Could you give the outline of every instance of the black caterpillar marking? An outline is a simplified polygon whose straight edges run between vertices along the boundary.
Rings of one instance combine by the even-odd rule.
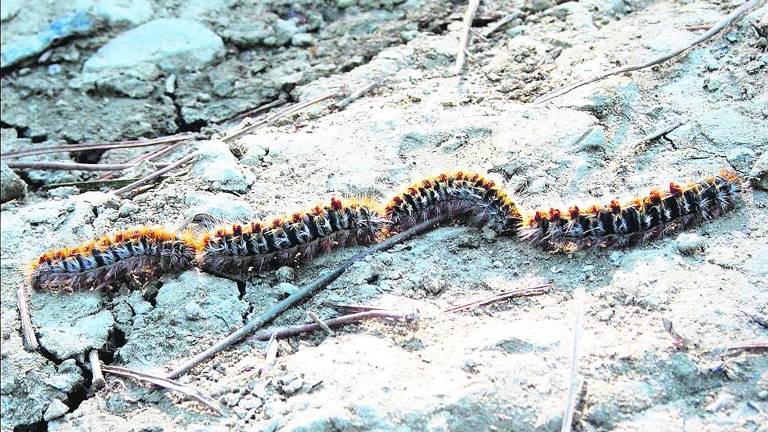
[[[395,196],[385,205],[385,215],[390,222],[392,230],[404,230],[424,221],[447,214],[451,218],[467,217],[470,224],[478,226],[487,224],[493,229],[501,233],[516,234],[523,219],[517,206],[502,189],[496,187],[494,182],[478,174],[457,173],[445,174],[424,180],[407,188],[405,192]]]
[[[259,273],[310,259],[318,253],[327,252],[333,248],[374,243],[378,234],[386,223],[369,203],[355,201],[344,203],[333,197],[329,206],[322,207],[318,206],[311,211],[302,213],[295,213],[288,219],[275,219],[268,229],[260,221],[243,226],[237,224],[208,233],[202,240],[202,250],[198,260],[199,267],[208,272],[215,274],[244,276],[250,273]]]
[[[553,208],[547,212],[539,211],[533,214],[520,234],[521,238],[532,243],[549,249],[568,248],[580,248],[592,246],[626,246],[651,240],[690,226],[695,223],[722,215],[736,206],[741,188],[735,174],[724,172],[719,175],[682,187],[675,183],[670,183],[669,191],[663,194],[657,190],[651,191],[647,198],[633,200],[626,205],[614,200],[606,207],[596,205],[584,212],[575,206],[570,208],[566,217],[559,209]]]
[[[120,232],[86,243],[74,248],[65,248],[48,252],[39,257],[33,264],[30,280],[33,289],[53,291],[83,289],[99,289],[113,285],[131,275],[149,277],[165,272],[176,272],[191,267],[195,256],[196,245],[193,239],[185,237],[181,238],[175,234],[160,228],[140,228]]]

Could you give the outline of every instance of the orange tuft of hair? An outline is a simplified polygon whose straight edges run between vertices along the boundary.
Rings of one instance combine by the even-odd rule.
[[[559,209],[555,208],[550,208],[549,213],[549,215],[550,221],[554,221],[560,219],[561,215],[561,211]]]
[[[577,206],[573,206],[568,209],[569,215],[571,219],[578,219],[580,215],[580,210]]]
[[[621,205],[619,201],[614,199],[610,202],[609,206],[611,210],[614,214],[617,214],[621,212]]]
[[[669,186],[669,190],[672,195],[676,197],[682,195],[683,191],[682,187],[678,184],[674,182],[670,182]]]
[[[343,206],[342,201],[334,197],[332,197],[331,200],[331,206],[333,209],[334,210],[338,211],[339,209],[340,211]]]

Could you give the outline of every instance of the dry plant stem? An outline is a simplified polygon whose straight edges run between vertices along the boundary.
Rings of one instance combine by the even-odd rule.
[[[19,312],[21,322],[24,348],[28,351],[37,351],[39,347],[38,341],[32,325],[29,309],[27,296],[27,292],[23,286],[18,288],[17,293],[17,305]]]
[[[220,404],[201,391],[188,385],[182,384],[172,380],[138,371],[120,367],[112,366],[103,366],[102,370],[107,373],[120,376],[132,378],[139,381],[143,381],[149,383],[172,390],[176,391],[196,400],[215,411],[220,416],[224,416],[226,412],[220,405]]]
[[[181,146],[186,142],[182,141],[165,147],[153,152],[150,152],[140,155],[128,162],[130,164],[134,164],[138,165],[141,161],[151,161],[155,159],[163,156],[175,150]],[[107,173],[98,178],[100,180],[104,180],[112,178],[115,175],[120,173],[116,171],[114,172]]]
[[[724,349],[731,351],[750,350],[758,350],[756,351],[768,350],[768,340],[764,341],[758,340],[759,341],[754,341],[738,344],[728,346]]]
[[[333,330],[321,319],[313,312],[311,311],[307,311],[307,315],[317,324],[329,335],[327,336],[333,336],[334,334]]]
[[[485,29],[484,34],[483,34],[486,38],[498,30],[502,27],[514,20],[520,16],[520,12],[516,11],[508,15],[497,21]]]
[[[437,218],[428,220],[372,246],[356,254],[343,262],[335,269],[326,273],[300,289],[267,311],[247,323],[242,327],[195,356],[171,372],[167,377],[176,378],[184,374],[199,364],[250,335],[289,308],[304,300],[315,292],[325,287],[334,281],[356,262],[376,252],[383,251],[414,236],[431,229],[437,224],[444,222],[448,219],[448,214]]]
[[[122,187],[139,179],[137,178],[129,178],[125,179],[115,179],[101,180],[78,182],[69,182],[49,184],[42,187],[43,190],[50,190],[58,187],[75,186],[82,190],[96,190],[103,186],[112,187]]]
[[[349,304],[331,303],[327,303],[327,305],[340,310],[345,313],[353,313],[373,311],[381,311],[386,309],[367,305]]]
[[[449,308],[443,311],[446,312],[458,312],[470,310],[483,306],[501,301],[511,298],[533,296],[547,293],[552,285],[549,284],[542,285],[504,292],[476,301]]]
[[[254,115],[282,105],[286,103],[287,101],[283,95],[280,98],[276,100],[260,106],[251,110],[242,113],[234,116],[226,120],[227,122],[246,118]]]
[[[413,316],[400,312],[384,310],[373,310],[369,311],[356,313],[326,320],[325,323],[328,327],[338,327],[371,319],[384,319],[407,320],[415,319],[415,315]],[[319,330],[322,328],[319,323],[281,327],[280,328],[264,330],[256,333],[252,336],[257,340],[269,340],[273,337],[281,339]]]
[[[9,152],[0,155],[4,158],[14,158],[26,156],[55,153],[94,150],[106,150],[152,146],[163,144],[167,144],[194,138],[194,134],[181,134],[145,140],[140,140],[113,142],[96,144],[69,145],[65,145],[34,149]]]
[[[470,37],[471,26],[475,15],[479,6],[479,0],[469,0],[466,12],[463,21],[462,29],[458,45],[456,60],[453,71],[454,75],[460,74],[466,59],[466,54],[465,50],[467,49]]]
[[[569,85],[562,87],[544,95],[535,100],[534,103],[539,104],[568,93],[575,89],[611,76],[647,68],[664,62],[673,58],[695,46],[709,39],[740,18],[763,0],[749,0],[729,14],[724,19],[691,42],[683,47],[663,55],[657,58],[644,63],[616,68],[604,71],[593,77],[577,81]]]
[[[68,162],[7,162],[8,168],[18,169],[58,170],[69,171],[77,170],[88,171],[113,171],[127,169],[135,166],[135,164],[91,164]]]
[[[194,152],[161,169],[115,191],[113,192],[117,195],[123,195],[137,188],[162,175],[183,165],[197,157],[199,153]]]
[[[299,111],[309,106],[334,97],[338,97],[338,92],[333,92],[311,99],[307,101],[295,104],[253,124],[244,127],[228,134],[221,139],[226,143],[228,143],[242,136],[252,132],[264,126],[269,125],[286,116]]]
[[[274,365],[276,361],[278,350],[277,337],[277,333],[273,333],[268,339],[268,343],[266,349],[265,360],[265,364],[262,370],[261,374],[263,375],[269,371]]]
[[[687,351],[687,344],[684,338],[675,331],[673,327],[673,322],[667,318],[663,318],[663,327],[671,337],[673,341],[673,345],[677,350],[682,351]]]
[[[580,352],[582,325],[582,319],[586,294],[583,288],[578,288],[574,293],[576,304],[573,333],[571,360],[569,378],[569,387],[566,399],[566,405],[564,411],[561,432],[570,432],[575,409],[576,409],[576,401],[578,385],[578,363]]]
[[[624,149],[619,156],[614,159],[609,165],[609,172],[616,173],[620,167],[634,156],[645,148],[647,144],[653,140],[665,135],[685,124],[685,122],[677,121],[658,129],[630,145]]]
[[[352,103],[380,85],[380,80],[375,80],[354,92],[350,95],[336,104],[335,103],[335,108],[338,112],[342,110]]]
[[[98,351],[94,349],[89,352],[89,361],[91,366],[92,376],[92,384],[95,388],[100,390],[106,386],[106,381],[104,378],[103,374],[100,360],[98,356]]]

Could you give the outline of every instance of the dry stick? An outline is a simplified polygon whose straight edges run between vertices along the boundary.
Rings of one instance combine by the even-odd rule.
[[[82,190],[94,190],[103,186],[116,187],[121,187],[131,183],[139,179],[140,178],[126,178],[124,179],[118,179],[100,180],[76,182],[71,182],[55,183],[42,186],[41,189],[48,190],[60,187],[75,186]]]
[[[272,333],[268,339],[268,343],[266,348],[265,359],[265,364],[261,371],[262,375],[267,373],[274,365],[276,361],[278,350],[277,337],[277,333]]]
[[[582,328],[582,319],[585,299],[586,295],[583,288],[579,288],[573,293],[576,300],[576,308],[574,322],[572,352],[569,379],[569,388],[566,399],[566,405],[564,411],[561,432],[570,432],[574,414],[576,407],[576,400],[578,384],[578,361],[580,353],[580,347]]]
[[[665,135],[685,124],[685,122],[679,121],[675,121],[675,122],[656,130],[628,146],[620,155],[613,159],[609,165],[608,172],[616,172],[622,164],[623,164],[633,156],[639,152],[650,142],[655,139]]]
[[[106,381],[103,375],[102,368],[100,360],[98,356],[98,351],[94,349],[89,352],[89,361],[91,366],[92,376],[92,385],[97,389],[103,389],[106,385]]]
[[[113,192],[117,195],[125,194],[168,172],[177,168],[192,160],[198,156],[198,152],[194,152],[170,164],[165,167]]]
[[[537,286],[531,287],[510,291],[500,293],[487,298],[461,305],[452,307],[444,310],[444,312],[459,312],[474,309],[478,307],[483,306],[505,300],[511,298],[533,296],[547,293],[552,285],[550,283]]]
[[[680,335],[674,330],[672,320],[667,318],[663,318],[663,326],[665,330],[671,337],[673,341],[673,345],[677,350],[682,351],[687,351],[687,344],[684,338]]]
[[[334,334],[333,330],[322,320],[313,312],[311,311],[307,311],[307,315],[317,324],[329,335],[327,336],[333,336]]]
[[[373,311],[382,311],[386,309],[368,305],[350,304],[344,304],[329,302],[327,305],[340,310],[343,312],[350,313],[364,312]]]
[[[390,319],[411,321],[415,321],[418,317],[414,314],[407,314],[400,312],[385,310],[372,310],[370,311],[356,313],[326,320],[325,323],[328,327],[338,327],[349,324],[356,323],[371,319]],[[274,329],[269,329],[258,332],[252,336],[257,340],[271,340],[272,337],[282,339],[301,334],[319,330],[322,328],[320,324],[319,323],[309,324],[281,327]]]
[[[181,134],[145,140],[138,140],[114,142],[102,143],[97,144],[65,145],[8,152],[1,155],[4,158],[13,158],[36,155],[54,153],[93,150],[105,150],[144,147],[183,141],[194,137],[194,134]]]
[[[27,298],[27,292],[23,286],[18,288],[17,293],[17,305],[19,312],[21,322],[24,348],[28,351],[37,351],[39,347],[38,341],[32,325]]]
[[[340,111],[346,108],[350,104],[356,100],[360,98],[381,84],[380,80],[374,80],[351,94],[347,97],[334,105],[335,110]]]
[[[644,63],[616,68],[605,71],[593,77],[577,81],[569,85],[562,87],[544,95],[535,100],[534,103],[539,104],[560,96],[580,87],[603,79],[611,76],[647,68],[664,62],[673,58],[695,46],[709,39],[740,18],[750,10],[756,6],[761,0],[749,0],[729,14],[724,19],[690,43],[683,47],[670,52],[650,61]]]
[[[210,397],[201,391],[193,387],[162,377],[149,374],[142,372],[120,367],[112,366],[102,366],[104,372],[120,376],[127,377],[146,382],[169,389],[179,392],[187,396],[195,399],[213,410],[220,416],[224,416],[226,412],[220,404]]]
[[[512,13],[495,22],[484,31],[484,35],[486,38],[498,30],[505,25],[509,23],[514,20],[520,16],[520,11],[516,11]]]
[[[160,149],[154,152],[150,152],[140,155],[127,163],[139,165],[142,161],[151,161],[155,159],[159,158],[175,150],[181,146],[186,143],[182,141]],[[114,172],[107,173],[97,179],[101,180],[106,180],[119,173],[118,170]]]
[[[276,100],[260,106],[256,108],[242,113],[229,118],[224,121],[232,121],[248,117],[268,110],[275,107],[280,106],[287,102],[286,97],[282,96]]]
[[[764,350],[768,350],[768,340],[765,341],[759,340],[754,341],[738,344],[725,347],[725,350],[733,351],[748,350],[757,350],[759,351]]]
[[[453,72],[455,76],[461,73],[466,57],[466,50],[468,46],[472,22],[479,6],[479,0],[469,0],[463,23],[457,50],[456,60]]]
[[[62,162],[7,162],[8,167],[14,169],[29,169],[52,170],[61,170],[68,171],[72,170],[93,171],[113,171],[127,169],[136,166],[135,164],[94,164]]]
[[[257,129],[275,122],[281,118],[299,111],[313,104],[338,96],[338,92],[334,92],[336,91],[293,105],[278,112],[271,116],[261,120],[253,124],[244,127],[223,137],[222,140],[227,143],[232,141]]]
[[[423,222],[409,229],[391,237],[360,252],[343,262],[335,269],[326,273],[305,286],[270,309],[249,322],[242,327],[195,356],[171,372],[167,377],[172,378],[177,378],[196,366],[251,334],[258,329],[278,316],[286,310],[304,300],[315,292],[325,287],[335,280],[356,262],[376,252],[383,251],[414,236],[431,229],[437,224],[448,220],[448,215],[443,216]]]

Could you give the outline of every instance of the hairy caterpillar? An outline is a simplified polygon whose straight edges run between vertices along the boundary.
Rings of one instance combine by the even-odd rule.
[[[390,222],[392,229],[403,230],[429,219],[447,214],[452,218],[467,216],[471,224],[478,226],[487,224],[493,229],[501,233],[516,233],[523,219],[517,206],[502,189],[496,187],[494,182],[478,174],[468,174],[458,172],[425,179],[409,187],[403,192],[393,197],[385,206],[385,216]]]
[[[734,173],[723,172],[716,176],[682,186],[674,182],[670,183],[668,191],[664,193],[653,189],[646,198],[639,198],[623,204],[614,199],[608,206],[594,205],[584,211],[575,206],[569,208],[567,213],[555,208],[545,211],[537,211],[530,216],[520,234],[521,238],[546,248],[605,246],[626,246],[660,237],[698,222],[719,216],[735,207],[740,190],[739,181]]]
[[[343,247],[360,244],[370,244],[376,241],[377,234],[384,228],[385,222],[376,210],[376,206],[370,201],[350,201],[345,203],[333,197],[328,206],[317,206],[307,212],[295,213],[288,218],[276,218],[269,226],[260,221],[244,225],[235,224],[204,235],[201,241],[202,249],[198,261],[198,266],[209,273],[231,275],[243,275],[249,273],[258,273],[285,265],[310,259],[320,252],[326,252],[335,247]]]
[[[65,248],[47,252],[32,263],[30,281],[33,288],[53,291],[79,289],[98,289],[115,284],[129,275],[143,275],[149,277],[165,272],[179,271],[191,267],[195,256],[196,240],[188,236],[180,236],[161,228],[140,227],[105,236],[73,248]]]
[[[130,275],[144,274],[150,276],[169,271],[177,271],[196,266],[209,273],[220,275],[243,276],[305,261],[320,253],[336,248],[360,244],[371,244],[391,233],[404,230],[426,220],[447,215],[453,219],[467,219],[471,224],[488,226],[502,234],[513,235],[547,249],[568,249],[592,246],[625,246],[654,239],[701,221],[719,216],[735,207],[741,190],[737,175],[728,172],[683,186],[671,182],[667,193],[653,190],[647,197],[624,203],[614,200],[607,206],[595,205],[583,210],[573,205],[567,212],[554,208],[525,216],[503,190],[481,175],[458,172],[428,178],[408,188],[381,207],[370,199],[343,201],[332,198],[329,204],[273,220],[271,224],[261,222],[223,227],[197,237],[187,234],[181,236],[162,229],[140,228],[109,235],[74,248],[66,248],[45,253],[32,264],[31,284],[33,288],[48,290],[98,288],[112,285]]]

